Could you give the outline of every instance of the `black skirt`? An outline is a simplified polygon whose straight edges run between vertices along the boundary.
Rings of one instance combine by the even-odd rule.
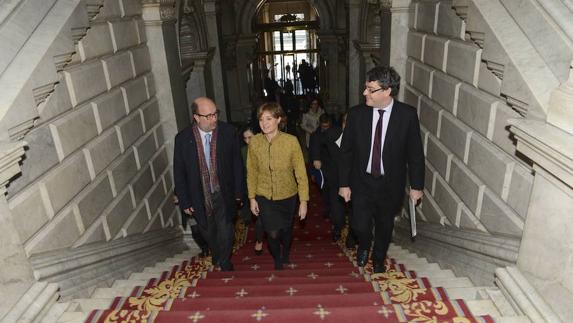
[[[259,207],[259,216],[263,226],[264,230],[268,232],[283,229],[289,228],[292,226],[297,199],[297,194],[289,198],[281,200],[269,200],[261,196],[255,196]]]

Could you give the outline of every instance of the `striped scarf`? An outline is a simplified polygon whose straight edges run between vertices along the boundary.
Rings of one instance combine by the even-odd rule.
[[[203,145],[203,141],[198,128],[195,123],[192,128],[197,150],[200,170],[202,187],[204,195],[206,215],[210,217],[213,213],[213,203],[211,191],[211,187],[214,193],[220,191],[219,182],[217,172],[217,141],[218,133],[217,129],[212,131],[212,135],[210,149],[210,170],[206,163]]]

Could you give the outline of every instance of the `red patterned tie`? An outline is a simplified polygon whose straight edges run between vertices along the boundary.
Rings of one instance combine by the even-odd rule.
[[[371,167],[371,173],[374,177],[378,177],[382,175],[381,172],[381,159],[382,147],[381,142],[383,123],[383,114],[385,111],[379,108],[379,120],[377,121],[372,152]]]

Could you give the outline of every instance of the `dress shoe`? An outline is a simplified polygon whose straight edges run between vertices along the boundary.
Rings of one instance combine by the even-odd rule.
[[[275,260],[274,263],[274,269],[277,270],[283,270],[283,264],[281,260]]]
[[[386,272],[386,268],[385,267],[384,262],[375,262],[373,269],[373,273],[384,273]]]
[[[225,272],[230,271],[234,271],[234,266],[231,261],[227,261],[220,265],[221,271]]]
[[[199,257],[202,258],[208,257],[210,253],[208,248],[202,248],[200,254],[199,252]]]
[[[367,264],[368,260],[368,250],[358,250],[357,253],[357,266],[362,267],[363,267]]]

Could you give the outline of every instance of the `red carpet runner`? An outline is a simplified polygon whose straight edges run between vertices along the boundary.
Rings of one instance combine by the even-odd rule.
[[[313,188],[308,218],[303,226],[296,220],[291,255],[291,264],[281,271],[274,271],[272,258],[266,249],[262,256],[256,256],[253,251],[253,227],[248,230],[241,224],[237,224],[237,240],[232,260],[235,265],[235,272],[220,272],[212,270],[210,259],[191,259],[149,281],[147,286],[135,287],[130,297],[117,297],[108,310],[93,310],[87,319],[86,323],[123,322],[138,323],[199,322],[203,323],[226,322],[330,322],[494,322],[490,316],[473,317],[463,300],[449,300],[444,289],[431,287],[428,279],[420,277],[392,259],[387,260],[387,274],[370,275],[371,265],[362,270],[353,265],[355,251],[348,251],[342,246],[331,242],[329,221],[322,218],[320,205],[315,202],[320,200],[319,192]]]

